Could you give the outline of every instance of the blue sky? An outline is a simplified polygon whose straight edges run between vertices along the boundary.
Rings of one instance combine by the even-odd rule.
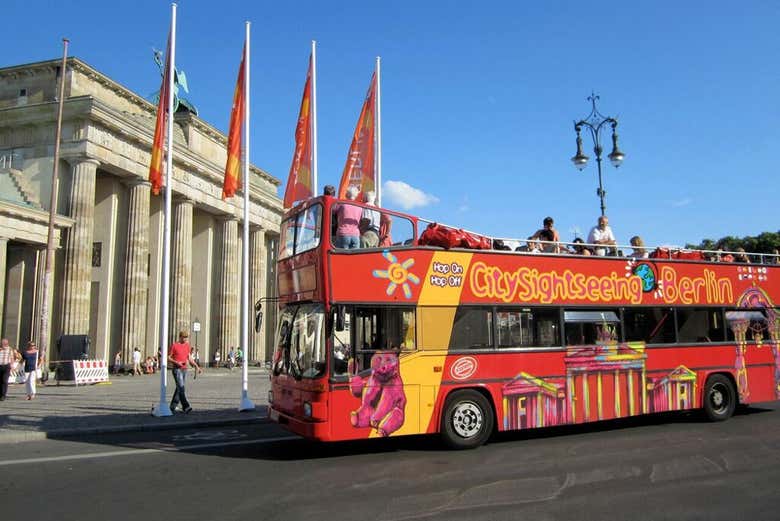
[[[294,132],[312,39],[317,40],[319,185],[338,183],[376,56],[382,56],[382,136],[384,195],[384,207],[418,204],[409,213],[496,236],[525,237],[540,227],[545,215],[553,216],[564,240],[571,240],[576,231],[585,236],[598,217],[597,174],[590,136],[583,136],[590,164],[580,173],[569,162],[575,151],[573,121],[589,115],[591,90],[600,95],[599,111],[619,119],[620,144],[627,158],[617,171],[604,160],[607,214],[621,244],[637,233],[649,244],[680,244],[729,235],[749,235],[778,230],[778,143],[780,139],[780,3],[770,1],[542,2],[243,2],[230,0],[207,2],[182,0],[178,5],[177,66],[187,72],[191,99],[204,119],[222,131],[226,130],[246,20],[252,21],[251,161],[284,182],[292,159]],[[168,1],[109,2],[101,1],[48,2],[31,17],[29,1],[7,0],[3,6],[0,67],[60,57],[62,35],[71,39],[70,53],[145,97],[159,89],[159,73],[152,59],[152,47],[164,48],[170,16]],[[403,183],[410,186],[406,200],[393,200],[391,193]],[[609,133],[604,134],[606,154],[610,152]]]

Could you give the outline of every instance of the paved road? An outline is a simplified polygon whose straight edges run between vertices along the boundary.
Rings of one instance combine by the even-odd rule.
[[[776,491],[780,472],[780,404],[751,408],[725,423],[705,423],[693,415],[671,415],[572,428],[557,428],[503,436],[476,451],[446,452],[435,439],[421,437],[353,443],[317,444],[299,440],[270,423],[154,432],[108,434],[0,445],[1,498],[15,498],[2,506],[4,519],[24,519],[29,513],[23,498],[33,490],[35,519],[120,520],[124,519],[263,520],[333,519],[338,520],[591,520],[774,520],[780,518],[780,494]]]

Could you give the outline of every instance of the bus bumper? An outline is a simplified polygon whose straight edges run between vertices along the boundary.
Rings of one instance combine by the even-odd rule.
[[[308,421],[286,414],[275,409],[271,408],[269,414],[270,419],[288,430],[305,438],[326,441],[330,439],[330,434],[327,428],[327,422]]]

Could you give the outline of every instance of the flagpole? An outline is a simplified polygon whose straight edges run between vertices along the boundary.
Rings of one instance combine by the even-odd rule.
[[[238,411],[245,411],[254,410],[255,406],[248,396],[248,383],[249,327],[249,205],[249,169],[250,129],[249,125],[250,111],[249,89],[250,81],[250,22],[246,21],[244,73],[244,146],[243,163],[243,215],[242,274],[242,294],[241,343],[243,347],[242,372],[242,395]]]
[[[376,198],[376,205],[381,207],[381,133],[381,82],[380,67],[381,57],[376,57],[376,80],[375,117],[375,135],[376,147],[375,174],[376,184],[375,188]]]
[[[44,354],[44,358],[48,363],[49,343],[49,317],[50,313],[49,304],[52,284],[54,253],[55,248],[54,241],[54,221],[57,209],[58,187],[58,172],[62,123],[64,103],[64,93],[67,55],[69,39],[63,38],[63,53],[61,66],[57,118],[55,133],[55,139],[51,193],[46,253],[45,258],[45,267],[41,301],[41,311],[39,337],[39,346]]]
[[[167,59],[168,74],[167,141],[164,219],[163,252],[163,262],[162,313],[160,329],[160,344],[161,354],[159,363],[160,371],[160,401],[152,410],[153,415],[158,417],[173,416],[167,401],[167,363],[168,353],[169,317],[171,226],[172,177],[173,136],[173,115],[176,28],[176,15],[177,3],[171,3],[172,13],[170,35],[171,42],[170,49],[170,55]]]
[[[311,163],[312,165],[312,196],[317,196],[319,192],[318,189],[318,176],[317,153],[317,115],[316,106],[317,108],[316,97],[316,41],[312,40],[312,49],[311,53],[312,59],[312,85],[311,123],[312,155]]]

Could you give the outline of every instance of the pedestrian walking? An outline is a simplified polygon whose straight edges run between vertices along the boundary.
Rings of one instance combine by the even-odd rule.
[[[36,392],[37,369],[38,359],[38,351],[35,342],[29,341],[25,350],[22,354],[22,356],[24,363],[24,369],[26,380],[27,400],[31,400],[35,398]]]
[[[189,334],[185,331],[180,331],[179,336],[179,341],[172,344],[168,354],[168,361],[171,365],[172,369],[172,373],[176,387],[170,405],[170,410],[174,413],[180,402],[183,412],[187,413],[191,412],[192,408],[186,397],[185,388],[187,369],[190,364],[195,368],[197,372],[202,372],[201,368],[197,364],[192,356],[190,346],[188,342]]]
[[[132,355],[133,363],[133,375],[142,375],[141,364],[141,353],[138,347],[135,347]]]
[[[16,352],[10,345],[8,339],[4,338],[0,341],[0,401],[4,401],[6,399],[8,386],[8,381],[11,371],[12,366],[16,364]]]
[[[118,375],[122,364],[121,351],[117,351],[115,355],[114,361],[113,372],[114,375]]]

